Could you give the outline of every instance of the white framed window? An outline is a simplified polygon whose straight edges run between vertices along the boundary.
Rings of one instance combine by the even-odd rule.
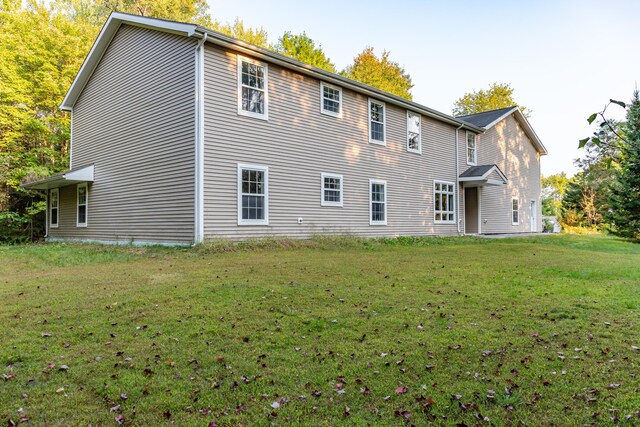
[[[512,225],[519,225],[519,200],[516,196],[512,198],[511,213]]]
[[[49,195],[49,226],[52,228],[57,228],[59,225],[59,189],[55,188],[50,190]]]
[[[369,139],[371,143],[386,145],[386,127],[385,123],[386,117],[385,104],[371,99],[368,100],[369,121]]]
[[[82,183],[77,185],[77,220],[76,227],[87,227],[88,205],[88,188],[86,183]]]
[[[451,224],[455,223],[455,184],[451,182],[441,181],[434,181],[434,222],[442,224]]]
[[[268,225],[268,167],[259,165],[238,164],[238,225]]]
[[[268,120],[268,64],[238,55],[237,59],[238,67],[238,114]]]
[[[320,81],[321,113],[335,117],[342,118],[342,89],[338,87]]]
[[[466,135],[466,139],[467,165],[477,165],[477,153],[476,134],[467,131]]]
[[[370,225],[387,225],[387,186],[386,181],[371,179],[369,181],[370,192]]]
[[[321,178],[322,193],[321,198],[321,206],[334,206],[343,207],[343,176],[334,174],[322,173]]]
[[[421,154],[421,115],[410,111],[407,111],[407,151],[416,153]]]

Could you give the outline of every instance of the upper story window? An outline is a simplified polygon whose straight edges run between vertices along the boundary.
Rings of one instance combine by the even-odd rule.
[[[434,181],[434,219],[435,223],[455,223],[455,201],[454,184],[450,182],[438,181]]]
[[[53,228],[57,228],[59,224],[59,189],[55,188],[50,190],[49,197],[49,225]]]
[[[417,114],[407,110],[407,151],[418,153],[421,153],[421,116]]]
[[[477,153],[476,134],[467,131],[466,136],[467,144],[466,142],[467,152],[467,165],[477,165]]]
[[[268,65],[264,63],[238,55],[238,114],[264,119],[268,119]]]
[[[336,117],[342,117],[342,88],[334,86],[321,82],[320,84],[321,100],[321,113],[329,115]]]
[[[87,183],[78,184],[77,189],[77,227],[87,227],[87,218],[88,198]]]
[[[268,167],[264,166],[248,165],[238,164],[238,225],[268,225]]]
[[[322,193],[321,206],[343,206],[343,177],[340,175],[321,173],[322,187]]]
[[[512,225],[519,225],[519,200],[517,197],[513,197],[515,198],[512,198]]]
[[[370,225],[387,225],[387,192],[386,181],[370,179]]]
[[[373,143],[385,145],[386,143],[386,129],[385,122],[386,118],[385,103],[380,102],[369,99],[369,120],[370,142]]]

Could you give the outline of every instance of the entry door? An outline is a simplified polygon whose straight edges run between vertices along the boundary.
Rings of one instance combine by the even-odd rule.
[[[530,202],[530,208],[531,228],[531,232],[537,232],[537,216],[536,201],[532,200]]]
[[[475,234],[479,233],[478,225],[479,223],[479,214],[478,191],[477,187],[465,187],[464,191],[465,211],[465,234]]]

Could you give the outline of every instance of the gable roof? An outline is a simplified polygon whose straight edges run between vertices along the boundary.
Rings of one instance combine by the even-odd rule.
[[[469,115],[457,116],[457,118],[480,127],[486,128],[491,124],[514,111],[517,107],[513,106],[479,113]]]
[[[486,165],[473,166],[462,173],[459,177],[459,181],[465,183],[463,182],[477,183],[481,182],[490,185],[499,185],[506,184],[508,180],[504,174],[496,164],[492,164]],[[499,176],[500,180],[491,179],[492,172],[495,172]]]
[[[482,132],[483,128],[473,124],[376,88],[301,62],[291,58],[197,25],[164,20],[117,12],[112,12],[102,29],[65,97],[60,107],[63,111],[71,111],[74,105],[121,25],[126,24],[201,39],[206,37],[206,43],[212,43],[224,47],[276,64],[304,75],[310,76],[326,82],[334,84],[377,99],[453,125],[477,132]]]
[[[514,117],[520,124],[536,149],[541,155],[546,155],[548,152],[531,126],[527,119],[517,106],[510,107],[504,108],[473,114],[461,116],[457,116],[458,119],[468,123],[485,129],[485,132],[510,115],[514,115]]]

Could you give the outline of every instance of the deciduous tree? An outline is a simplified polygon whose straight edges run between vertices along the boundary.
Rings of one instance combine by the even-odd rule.
[[[261,27],[256,29],[249,27],[245,27],[244,23],[240,19],[236,19],[233,24],[216,21],[213,24],[212,29],[219,32],[255,45],[265,48],[269,48],[268,37],[268,32]]]
[[[561,212],[562,199],[569,181],[569,179],[564,171],[560,173],[551,175],[546,177],[542,176],[541,180],[542,188],[542,211],[543,215],[560,216]]]
[[[457,116],[473,114],[514,106],[518,106],[527,119],[530,114],[530,110],[516,102],[513,95],[514,90],[509,83],[496,83],[491,84],[488,89],[481,89],[477,91],[467,93],[456,101],[454,102],[453,115]]]
[[[286,32],[278,41],[278,43],[272,48],[277,52],[303,62],[326,70],[335,73],[336,69],[335,66],[325,54],[320,45],[317,48],[314,41],[304,33],[298,35],[294,35],[290,32]]]
[[[389,52],[385,50],[380,57],[376,56],[373,47],[368,47],[361,53],[355,57],[353,63],[344,70],[342,74],[349,78],[353,79],[410,100],[413,99],[410,91],[413,86],[410,75],[398,63],[391,60]]]

